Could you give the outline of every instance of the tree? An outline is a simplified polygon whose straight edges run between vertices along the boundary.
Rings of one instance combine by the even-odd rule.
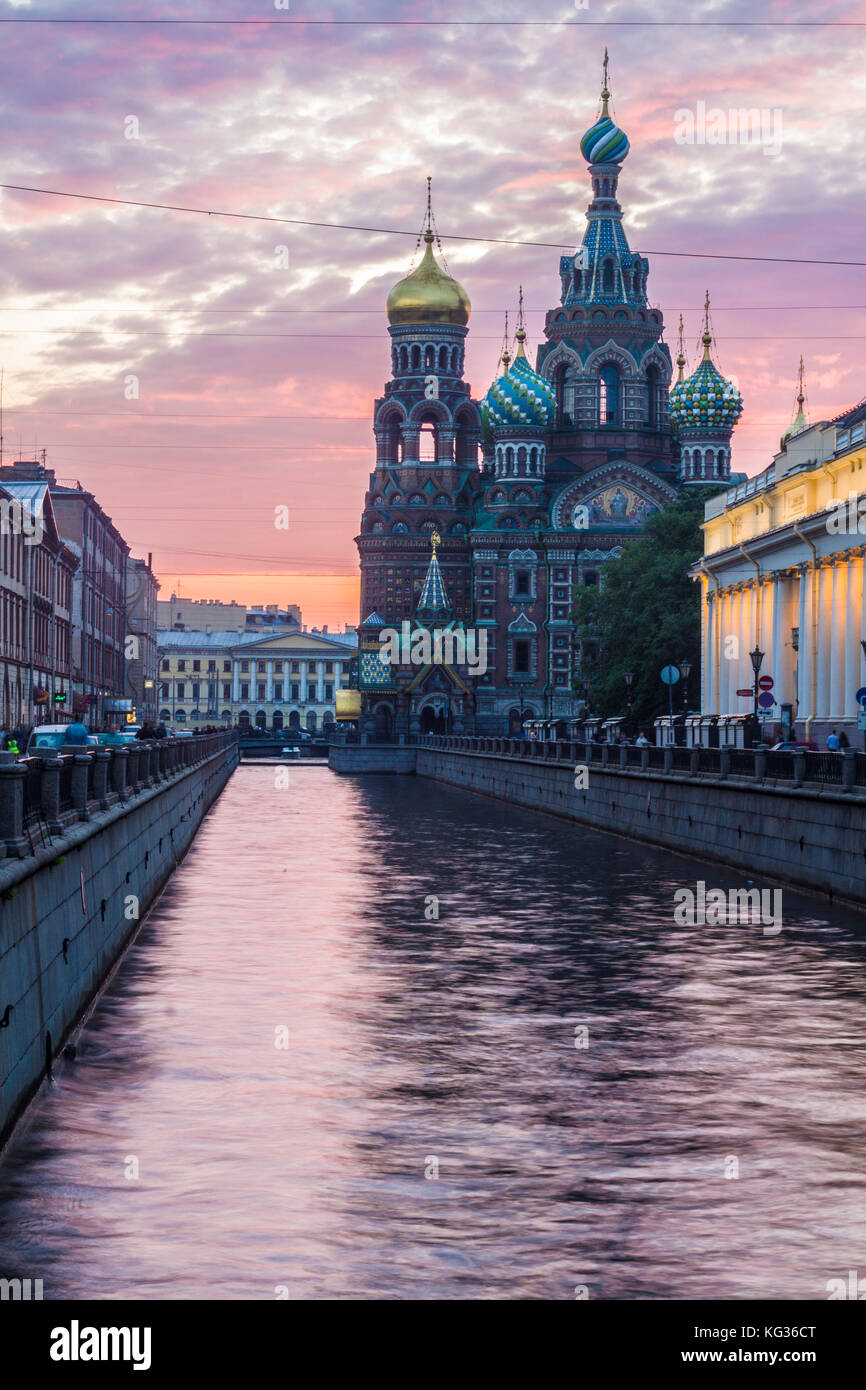
[[[634,722],[651,726],[654,717],[668,712],[668,693],[660,679],[661,668],[687,659],[693,667],[689,678],[690,706],[696,707],[700,676],[701,630],[700,588],[687,572],[703,553],[702,523],[706,491],[685,491],[673,504],[650,515],[639,538],[625,545],[622,555],[604,566],[604,587],[575,589],[575,641],[595,656],[582,662],[578,691],[587,680],[590,708],[605,718],[627,713],[626,670],[634,671],[632,694]],[[684,707],[681,681],[674,688],[674,708],[677,713]]]

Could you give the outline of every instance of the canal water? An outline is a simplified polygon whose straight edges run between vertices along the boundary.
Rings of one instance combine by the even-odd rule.
[[[240,766],[79,1036],[76,1059],[63,1063],[0,1163],[0,1276],[43,1278],[45,1298],[105,1299],[444,1298],[827,1298],[826,1281],[866,1269],[864,919],[785,891],[780,934],[747,925],[678,926],[673,895],[682,886],[746,887],[745,876],[410,777],[340,778],[321,767],[290,768],[288,787],[277,786],[274,768]]]

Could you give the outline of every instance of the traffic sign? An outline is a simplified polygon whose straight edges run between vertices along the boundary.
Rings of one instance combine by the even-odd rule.
[[[761,708],[767,710],[771,709],[774,705],[775,701],[771,693],[765,691],[758,697],[758,703]]]
[[[758,684],[759,688],[765,692],[773,689],[774,684],[774,680],[770,675],[759,677]]]
[[[672,665],[666,665],[660,673],[662,681],[669,686],[674,684],[679,680],[680,674],[678,668]]]
[[[737,695],[741,697],[751,697],[754,693],[751,688],[742,688],[737,690]]]
[[[862,704],[866,703],[866,687],[861,687],[856,693],[855,698],[858,704]]]
[[[858,715],[858,729],[866,732],[866,708],[863,708]]]

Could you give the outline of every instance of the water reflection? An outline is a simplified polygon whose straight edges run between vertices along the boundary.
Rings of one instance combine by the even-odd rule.
[[[46,1298],[273,1298],[279,1285],[298,1297],[570,1297],[580,1283],[595,1297],[824,1298],[826,1281],[862,1264],[865,1230],[861,1139],[865,1108],[863,920],[786,892],[778,938],[744,926],[675,926],[673,893],[682,885],[743,886],[736,874],[410,778],[339,779],[322,768],[292,769],[290,789],[275,789],[272,769],[239,768],[80,1038],[78,1060],[64,1067],[0,1166],[0,1273],[44,1279]]]

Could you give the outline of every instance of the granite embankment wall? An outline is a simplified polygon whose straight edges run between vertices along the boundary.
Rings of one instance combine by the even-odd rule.
[[[862,908],[866,906],[866,758],[862,753],[822,754],[756,752],[733,749],[606,749],[579,744],[536,744],[504,739],[429,737],[413,747],[351,745],[331,751],[330,766],[343,774],[386,771],[409,772],[562,817],[598,829],[734,866],[747,874],[795,885]]]
[[[145,746],[113,753],[105,765],[102,752],[30,760],[22,779],[20,763],[0,768],[0,800],[18,796],[17,828],[25,833],[5,838],[6,857],[0,859],[0,1146],[7,1139],[27,1103],[51,1070],[52,1062],[136,930],[140,920],[177,865],[209,809],[225,785],[238,760],[236,740],[230,735],[211,735],[160,748]],[[38,799],[40,776],[49,804],[46,815],[20,816],[26,780]],[[68,776],[79,781],[70,804],[55,792]]]
[[[588,765],[585,788],[575,788],[575,763],[422,747],[417,750],[416,774],[535,809],[553,813],[582,824],[731,865],[749,873],[803,887],[866,908],[866,797],[863,793],[768,784]]]

